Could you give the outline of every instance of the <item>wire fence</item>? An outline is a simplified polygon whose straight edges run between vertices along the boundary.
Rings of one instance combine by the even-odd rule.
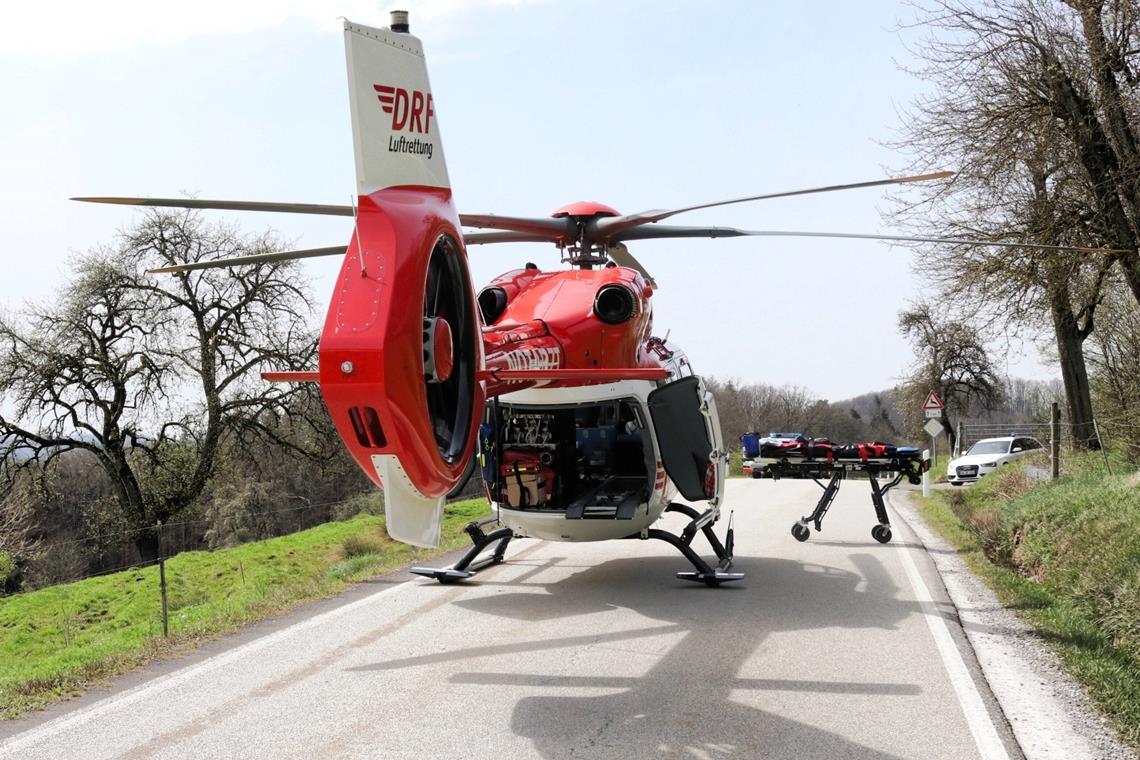
[[[192,635],[215,628],[219,619],[241,621],[248,610],[300,592],[291,586],[327,582],[307,575],[286,555],[264,561],[258,553],[202,562],[168,562],[188,550],[205,549],[204,534],[218,525],[218,516],[196,517],[118,531],[99,531],[88,535],[42,542],[36,550],[45,557],[86,546],[94,553],[108,546],[135,551],[132,559],[105,563],[43,585],[0,596],[0,645],[8,635],[32,632],[39,645],[100,648],[111,639],[155,640],[175,634]],[[260,533],[236,545],[297,532],[330,521],[341,507],[343,517],[360,505],[379,503],[351,498],[309,503],[294,506],[240,511],[240,521],[260,523]],[[123,576],[102,584],[78,584],[117,574]],[[139,544],[154,551],[148,556],[140,555]],[[335,563],[328,573],[338,573]]]
[[[80,527],[87,514],[106,512],[107,502],[103,499],[69,502],[66,507],[70,522],[53,522],[54,518],[46,518],[46,525],[28,528],[10,557],[18,558],[17,564],[4,566],[4,547],[0,545],[0,600],[28,592],[157,564],[158,557],[169,558],[187,551],[225,548],[294,533],[334,520],[348,518],[362,511],[377,514],[382,513],[383,501],[379,491],[371,489],[331,499],[318,500],[287,496],[286,506],[209,503],[187,516],[159,524],[109,530],[104,526],[86,533]],[[482,495],[482,483],[477,471],[451,501]]]
[[[1037,421],[1006,423],[974,422],[963,421],[959,424],[955,455],[965,451],[978,441],[990,438],[1013,436],[1014,437],[1032,437],[1047,447],[1052,438],[1050,422],[1035,422]],[[1073,442],[1073,437],[1071,427],[1062,423],[1060,427],[1060,442],[1063,447],[1070,448]]]
[[[1111,474],[1113,470],[1109,450],[1125,451],[1125,461],[1135,462],[1140,452],[1140,415],[1133,417],[1117,415],[1094,417],[1089,423],[1077,424],[1060,418],[1056,411],[1057,417],[1051,422],[1032,420],[1000,422],[960,420],[957,427],[954,456],[959,456],[977,442],[988,438],[1011,437],[1029,437],[1037,440],[1051,457],[1056,449],[1058,460],[1065,455],[1082,449],[1100,452],[1100,458],[1106,471]],[[1059,470],[1060,460],[1053,463],[1054,478]]]
[[[224,514],[209,514],[141,527],[111,531],[104,530],[66,538],[32,541],[29,545],[35,558],[24,574],[30,582],[14,593],[0,594],[0,600],[33,591],[125,571],[145,569],[184,552],[229,547],[289,534],[304,530],[340,517],[348,517],[348,505],[360,506],[362,502],[350,498],[306,503],[294,506],[263,509],[243,509]]]

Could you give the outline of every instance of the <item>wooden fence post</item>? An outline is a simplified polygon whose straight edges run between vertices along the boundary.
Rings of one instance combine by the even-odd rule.
[[[163,638],[167,638],[169,634],[168,615],[168,606],[167,587],[165,571],[164,552],[162,537],[162,521],[156,522],[156,528],[158,539],[158,557],[162,611]]]

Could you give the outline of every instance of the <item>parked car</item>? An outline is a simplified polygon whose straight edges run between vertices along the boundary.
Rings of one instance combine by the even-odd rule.
[[[1043,449],[1043,445],[1032,437],[1012,435],[1010,436],[983,439],[975,443],[961,456],[950,461],[947,470],[947,479],[953,486],[960,486],[968,482],[973,482],[1003,466]]]

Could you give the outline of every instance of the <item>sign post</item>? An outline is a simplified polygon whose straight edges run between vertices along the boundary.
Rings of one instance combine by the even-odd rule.
[[[929,497],[930,493],[930,474],[929,470],[924,469],[922,475],[922,493],[923,497]],[[930,451],[925,449],[922,453],[924,461],[930,457]]]
[[[929,419],[924,427],[924,431],[931,437],[933,454],[932,465],[937,456],[937,437],[944,432],[943,426],[941,420],[935,419]],[[929,495],[929,473],[924,471],[923,490],[923,496]]]
[[[932,467],[937,458],[937,437],[944,432],[944,428],[942,419],[944,412],[944,403],[935,391],[931,390],[928,394],[922,406],[924,415],[928,420],[924,428],[932,440],[931,457]],[[929,496],[930,486],[930,477],[929,472],[923,472],[923,497]],[[924,458],[928,455],[924,452]]]

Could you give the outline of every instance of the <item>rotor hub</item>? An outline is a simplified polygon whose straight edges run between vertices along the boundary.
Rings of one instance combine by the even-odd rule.
[[[592,232],[599,218],[620,216],[619,212],[607,205],[594,201],[578,201],[560,207],[551,214],[551,218],[568,220],[568,234],[559,244],[563,261],[581,269],[589,269],[606,264],[608,260],[604,244],[592,239]]]
[[[607,205],[594,201],[578,201],[562,206],[551,214],[552,218],[574,217],[578,218],[609,217],[620,216],[619,212]]]
[[[452,333],[450,326],[444,318],[440,317],[424,318],[423,327],[423,353],[425,378],[430,383],[441,383],[446,381],[451,375],[454,365],[454,353]]]

